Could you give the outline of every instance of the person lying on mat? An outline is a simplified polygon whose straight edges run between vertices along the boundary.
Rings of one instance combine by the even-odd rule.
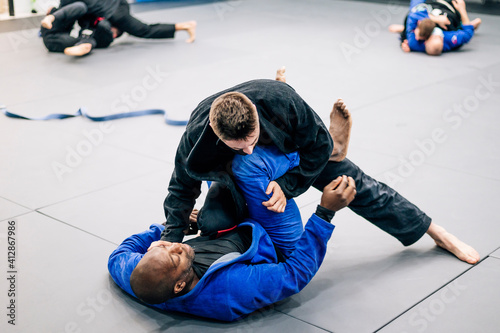
[[[439,55],[443,52],[454,51],[470,41],[473,36],[475,31],[481,23],[481,19],[477,18],[472,21],[469,20],[464,0],[436,0],[432,1],[418,0],[412,0],[410,4],[410,12],[406,17],[403,25],[394,24],[389,27],[389,31],[401,34],[401,47],[404,52],[425,52],[429,55]]]
[[[317,272],[324,258],[326,246],[334,227],[329,222],[337,211],[350,204],[357,194],[356,184],[353,178],[344,175],[335,179],[324,188],[322,197],[316,211],[303,229],[298,209],[292,199],[288,200],[284,213],[257,214],[249,207],[250,217],[238,224],[237,216],[226,208],[236,206],[230,190],[226,187],[215,184],[211,186],[204,209],[211,210],[214,220],[199,221],[202,235],[182,243],[174,243],[160,239],[164,229],[163,225],[152,225],[149,230],[129,237],[111,254],[108,264],[109,272],[116,283],[129,294],[160,309],[187,313],[209,318],[230,321],[238,319],[260,308],[271,304],[299,292]],[[298,163],[296,154],[282,154],[275,146],[256,147],[251,155],[236,155],[232,170],[235,178],[247,198],[249,206],[256,206],[258,212],[261,208],[261,202],[269,198],[265,188],[272,179],[279,178]],[[444,240],[448,245],[440,245],[437,236],[428,232],[440,246],[458,246],[475,260],[479,259],[477,252],[448,233]],[[333,126],[342,126],[342,118],[333,117]],[[293,230],[298,227],[301,231],[297,240],[293,236]],[[229,226],[225,231],[217,231],[220,225]],[[441,227],[434,225],[433,230],[444,231]],[[286,232],[279,233],[280,227]],[[342,142],[348,143],[345,137]]]

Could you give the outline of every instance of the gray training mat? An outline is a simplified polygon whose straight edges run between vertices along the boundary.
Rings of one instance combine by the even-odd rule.
[[[271,332],[334,332],[338,333],[391,332],[494,332],[498,326],[500,255],[500,225],[496,207],[500,197],[500,135],[496,125],[500,122],[500,16],[470,13],[470,19],[480,16],[483,22],[474,38],[460,50],[437,57],[401,52],[397,36],[386,31],[390,23],[402,23],[407,7],[381,2],[315,0],[231,1],[162,2],[131,5],[140,20],[152,23],[198,21],[197,39],[194,44],[183,43],[188,35],[180,31],[173,40],[143,40],[125,35],[103,50],[94,50],[88,57],[74,58],[47,52],[32,22],[22,30],[8,29],[0,31],[0,102],[13,112],[37,118],[51,113],[73,113],[84,105],[92,116],[152,108],[164,108],[172,119],[185,120],[200,101],[214,93],[247,80],[274,77],[277,68],[287,66],[287,80],[328,125],[331,108],[337,98],[342,97],[353,114],[353,126],[348,157],[370,175],[390,185],[432,217],[434,221],[477,249],[484,261],[472,267],[436,246],[427,235],[408,248],[345,208],[332,221],[336,225],[323,266],[304,291],[235,323],[221,323],[180,314],[163,313],[140,303],[117,288],[107,273],[107,257],[123,239],[164,220],[163,203],[174,164],[175,152],[185,128],[165,125],[161,116],[124,119],[98,124],[82,118],[38,122],[0,117],[0,247],[3,252],[0,267],[7,275],[7,231],[9,221],[15,221],[17,266],[16,326],[7,324],[8,279],[0,279],[1,332]],[[304,223],[313,213],[322,194],[312,188],[297,199]],[[204,184],[196,208],[202,205],[207,188]],[[428,310],[432,320],[422,316]]]

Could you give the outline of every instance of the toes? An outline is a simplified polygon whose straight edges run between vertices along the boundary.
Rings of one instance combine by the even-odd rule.
[[[347,110],[347,106],[344,101],[340,98],[335,102],[334,106],[334,110],[338,111],[342,114],[344,118],[346,118],[350,117],[350,113],[348,109]]]

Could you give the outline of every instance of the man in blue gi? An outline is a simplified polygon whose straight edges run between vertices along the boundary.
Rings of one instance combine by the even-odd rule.
[[[326,186],[316,212],[311,216],[299,238],[293,243],[294,251],[287,257],[283,256],[259,222],[249,218],[230,231],[219,233],[216,237],[200,236],[182,243],[173,243],[159,240],[164,226],[154,224],[146,231],[127,238],[110,256],[108,266],[111,275],[116,283],[129,294],[162,310],[181,312],[226,321],[236,320],[260,308],[274,303],[299,292],[317,272],[325,256],[327,245],[334,228],[330,222],[335,212],[346,206],[353,200],[356,192],[353,178],[344,176],[336,179]],[[271,178],[287,171],[291,161],[295,158],[284,155],[277,150],[265,148],[255,153],[265,165],[251,169],[239,168],[243,178],[249,177],[261,184],[267,184]],[[287,229],[288,224],[302,229],[301,217],[296,205],[289,203],[286,208],[287,219],[283,218],[284,214],[275,214],[276,219],[270,222]],[[263,189],[252,194],[257,200],[264,201],[267,197]]]
[[[442,0],[429,1],[421,0],[412,0],[410,4],[410,11],[405,20],[405,25],[391,25],[388,29],[392,32],[401,33],[401,47],[404,52],[416,51],[417,52],[425,52],[430,55],[439,55],[443,52],[454,50],[469,42],[473,35],[475,30],[481,24],[481,19],[477,18],[472,21],[469,20],[464,0],[454,0],[450,1]]]

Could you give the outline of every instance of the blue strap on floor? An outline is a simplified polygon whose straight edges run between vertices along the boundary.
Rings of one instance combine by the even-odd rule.
[[[118,119],[160,114],[164,115],[164,119],[166,124],[176,126],[182,126],[186,125],[189,121],[179,120],[175,120],[169,119],[165,110],[159,109],[151,109],[139,111],[134,111],[109,115],[108,116],[94,117],[87,114],[86,108],[82,107],[74,114],[50,114],[46,116],[37,118],[35,117],[27,117],[20,115],[12,113],[7,110],[6,106],[0,104],[0,110],[2,110],[7,117],[29,120],[37,120],[39,121],[55,119],[63,119],[82,116],[89,119],[89,120],[98,122]]]

